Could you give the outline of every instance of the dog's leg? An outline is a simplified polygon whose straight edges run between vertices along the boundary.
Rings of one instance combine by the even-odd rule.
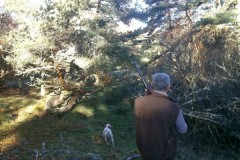
[[[111,137],[112,147],[115,148],[114,143],[113,134]]]
[[[105,141],[107,144],[108,145],[109,145],[107,137],[107,135],[105,135]]]

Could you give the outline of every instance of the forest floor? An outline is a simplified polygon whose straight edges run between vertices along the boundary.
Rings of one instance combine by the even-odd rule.
[[[42,115],[48,96],[40,97],[37,90],[31,90],[23,92],[17,89],[9,89],[0,92],[0,159],[3,160],[53,160],[101,160],[123,160],[127,157],[134,154],[138,154],[137,148],[135,143],[133,105],[105,105],[106,98],[102,92],[96,95],[83,98],[72,111],[60,118],[52,115]],[[235,146],[221,146],[217,144],[211,145],[207,144],[205,145],[195,139],[190,129],[188,134],[179,136],[178,145],[177,156],[176,160],[240,160],[240,152]],[[114,135],[115,145],[115,149],[106,145],[102,137],[102,131],[106,123],[109,123],[113,126],[112,131]]]

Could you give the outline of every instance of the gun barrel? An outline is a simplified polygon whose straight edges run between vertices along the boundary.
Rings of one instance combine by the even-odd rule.
[[[134,60],[134,64],[139,74],[141,79],[144,84],[145,87],[148,92],[150,91],[147,84],[142,75],[142,73],[141,73],[139,68],[138,67],[136,62]]]

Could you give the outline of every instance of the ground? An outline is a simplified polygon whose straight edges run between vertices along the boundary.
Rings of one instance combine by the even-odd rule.
[[[39,95],[39,91],[34,89],[22,91],[15,89],[5,89],[0,92],[0,159],[13,160],[49,159],[64,160],[96,159],[111,160],[122,160],[133,154],[138,153],[135,142],[133,108],[132,104],[126,105],[106,105],[106,97],[101,93],[87,97],[83,97],[74,109],[70,113],[66,114],[62,117],[57,117],[43,112],[48,96],[42,97]],[[179,136],[178,145],[177,160],[209,160],[207,159],[216,160],[237,160],[240,156],[238,150],[233,146],[229,147],[207,146],[200,146],[198,142],[193,142],[194,139],[190,133],[183,136]],[[114,135],[116,148],[114,149],[104,143],[102,136],[102,131],[106,123],[109,123],[113,126],[112,131]]]

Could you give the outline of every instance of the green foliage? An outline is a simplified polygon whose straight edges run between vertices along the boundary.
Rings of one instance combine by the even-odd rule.
[[[127,86],[123,86],[121,85],[119,86],[115,86],[107,88],[104,93],[105,100],[106,104],[110,105],[115,104],[117,104],[123,102],[124,99],[129,96],[129,92],[126,87]]]
[[[131,61],[133,58],[133,56],[130,51],[130,48],[125,45],[122,43],[112,43],[114,44],[109,44],[105,46],[102,50],[103,53],[112,59],[112,62],[119,64],[117,65],[121,64],[125,64],[127,62]]]
[[[151,13],[156,13],[154,14],[161,12],[162,12],[175,7],[176,5],[173,3],[168,3],[164,2],[162,3],[161,3],[155,7],[152,8]]]
[[[23,14],[28,15],[28,16],[33,14],[37,14],[36,13],[38,9],[39,8],[37,8],[29,3],[28,4],[28,0],[4,0],[4,2],[6,10],[10,12],[11,13],[13,12],[18,15]]]
[[[236,14],[230,11],[226,11],[222,13],[217,13],[216,16],[212,17],[210,17],[202,18],[198,23],[197,21],[196,26],[200,26],[213,25],[224,24],[231,23],[235,23],[236,21],[237,20],[233,17],[237,17],[234,15]]]
[[[210,24],[211,25],[216,23],[216,19],[211,17],[206,17],[208,18],[202,18],[198,23],[197,21],[196,26],[205,26]]]
[[[43,59],[43,55],[45,55],[50,45],[49,39],[41,34],[37,29],[39,27],[37,23],[33,22],[29,25],[22,25],[15,29],[10,32],[9,33],[8,39],[8,43],[11,47],[11,51],[12,52],[7,55],[6,60],[9,64],[12,64],[12,67],[16,69],[23,68],[27,65],[29,64],[36,65],[41,65]]]
[[[185,9],[189,10],[194,8],[195,6],[197,8],[199,6],[210,1],[206,0],[194,0],[192,1],[187,1],[186,6],[185,4]]]
[[[124,104],[116,104],[108,106],[111,108],[111,112],[115,114],[124,116],[125,115],[129,114],[129,112],[132,112],[132,106],[131,106]]]
[[[74,59],[81,59],[77,57],[91,58],[97,61],[95,64],[100,66],[93,66],[89,65],[89,68],[85,67],[84,69],[89,70],[84,72],[88,74],[95,74],[103,64],[97,59],[105,60],[105,55],[101,55],[101,48],[107,44],[107,40],[111,41],[111,37],[115,34],[111,27],[113,27],[115,23],[109,23],[109,21],[114,15],[110,16],[100,15],[95,17],[95,12],[89,9],[91,6],[89,1],[79,1],[71,0],[69,1],[46,1],[46,5],[42,6],[38,14],[33,15],[29,15],[29,19],[31,19],[31,23],[23,21],[19,21],[20,25],[15,29],[11,31],[8,37],[8,41],[11,48],[10,49],[6,60],[15,70],[22,71],[27,70],[31,67],[37,67],[45,69],[44,67],[47,66],[54,68],[56,64],[60,64],[64,67],[70,66],[70,59],[63,58],[65,53],[71,48],[77,49],[71,52],[71,56],[75,56]],[[105,63],[106,70],[111,69],[110,63]],[[110,7],[108,11],[112,11]],[[48,71],[54,77],[55,75],[51,73]],[[79,62],[76,61],[80,66]]]
[[[137,19],[143,22],[147,22],[149,14],[145,13],[147,12],[139,11],[134,10],[136,9],[132,9],[130,10],[129,10],[128,14],[125,15],[121,17],[121,19],[124,23],[128,24],[131,20],[133,18]]]
[[[230,11],[224,11],[226,12],[216,14],[216,18],[217,20],[216,24],[219,24],[232,23],[236,22],[236,19],[233,17],[236,17],[234,13]]]

